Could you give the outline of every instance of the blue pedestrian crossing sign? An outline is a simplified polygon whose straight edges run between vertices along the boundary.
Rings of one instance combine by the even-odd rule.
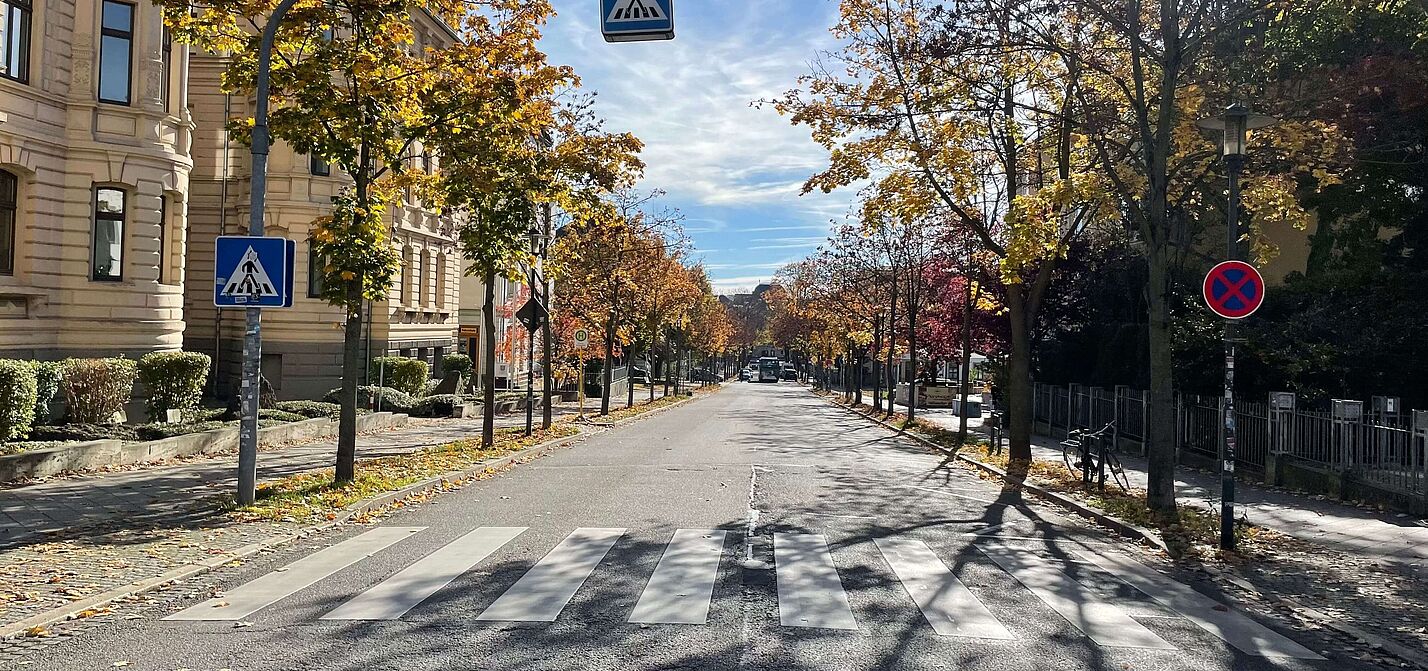
[[[214,303],[217,307],[288,307],[292,306],[295,242],[279,237],[222,236],[216,239],[215,262],[216,269]]]
[[[674,38],[674,27],[673,0],[601,0],[601,24],[602,34],[607,42],[625,42],[659,40],[669,40]]]

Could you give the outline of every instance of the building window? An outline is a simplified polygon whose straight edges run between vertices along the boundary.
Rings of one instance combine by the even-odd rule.
[[[95,189],[95,207],[92,254],[92,279],[96,281],[122,281],[123,242],[126,206],[126,193],[120,189],[109,187],[100,187]]]
[[[316,176],[330,176],[330,165],[327,161],[320,157],[313,155],[310,158],[310,174]]]
[[[0,76],[23,82],[28,80],[32,4],[31,0],[0,0],[0,10],[4,13],[0,17]]]
[[[14,271],[15,253],[15,234],[18,204],[18,180],[15,175],[0,169],[0,275],[12,275]]]
[[[411,305],[410,297],[411,285],[410,267],[412,264],[412,248],[408,246],[403,249],[402,255],[400,289],[399,301],[401,305]]]
[[[418,288],[418,301],[421,307],[427,307],[430,303],[429,298],[430,286],[431,258],[428,252],[424,250],[420,256],[420,264],[418,268],[419,287]]]
[[[103,0],[101,24],[98,98],[101,102],[128,105],[130,100],[134,6],[117,0]]]
[[[172,112],[170,105],[172,94],[171,88],[173,79],[172,75],[173,61],[172,56],[173,48],[172,37],[166,25],[162,30],[161,47],[162,86],[161,97],[163,108],[166,112]]]
[[[318,298],[322,297],[325,272],[326,260],[318,254],[315,248],[309,242],[308,267],[308,289],[307,294],[309,298]]]
[[[436,264],[436,306],[438,310],[444,310],[446,303],[446,275],[447,257],[443,252],[437,256]]]
[[[421,155],[421,160],[423,171],[429,174],[432,172],[432,153],[427,149],[423,148]]]

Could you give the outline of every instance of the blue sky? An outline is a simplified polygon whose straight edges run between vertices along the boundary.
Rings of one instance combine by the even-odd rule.
[[[597,108],[612,130],[631,130],[647,144],[643,156],[647,167],[642,187],[667,190],[667,203],[685,213],[685,228],[719,292],[746,290],[771,276],[779,266],[807,255],[826,237],[832,219],[842,219],[852,199],[850,193],[798,195],[803,180],[826,164],[826,152],[809,138],[807,127],[796,127],[770,109],[753,109],[750,102],[776,96],[795,84],[819,51],[835,46],[828,29],[836,18],[837,5],[830,0],[677,0],[675,41],[609,44],[599,35],[599,0],[553,0],[559,14],[551,21],[542,44],[552,62],[573,65],[587,90],[598,92]]]

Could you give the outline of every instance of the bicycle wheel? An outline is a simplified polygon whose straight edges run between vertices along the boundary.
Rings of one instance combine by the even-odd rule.
[[[1070,458],[1073,449],[1076,450],[1077,457],[1079,462],[1080,457],[1079,452],[1079,446],[1072,445],[1065,442],[1061,442],[1063,462],[1069,472],[1074,476],[1079,476],[1079,472],[1078,468],[1074,466]]]
[[[1111,473],[1111,478],[1123,492],[1129,493],[1129,479],[1123,467],[1114,453],[1107,452],[1107,470]]]

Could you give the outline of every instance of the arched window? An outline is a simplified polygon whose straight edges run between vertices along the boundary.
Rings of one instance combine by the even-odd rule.
[[[18,204],[18,179],[15,174],[0,169],[0,275],[12,275],[14,271],[16,227]]]

